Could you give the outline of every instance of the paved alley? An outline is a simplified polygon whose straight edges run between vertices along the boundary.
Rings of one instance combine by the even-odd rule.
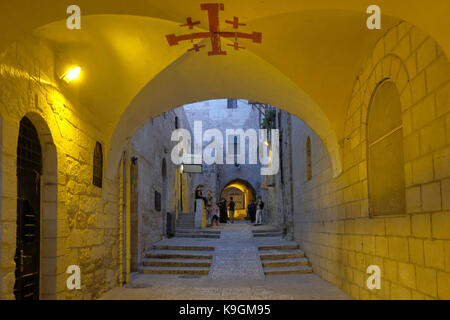
[[[258,248],[266,246],[291,246],[297,243],[284,240],[279,237],[254,237],[252,230],[260,230],[265,227],[253,226],[243,222],[223,225],[219,228],[210,228],[221,230],[220,239],[202,238],[174,238],[162,240],[155,245],[160,246],[201,246],[214,247],[212,262],[208,275],[152,274],[132,274],[131,283],[125,287],[117,287],[104,294],[100,299],[184,299],[188,300],[223,299],[280,299],[284,300],[295,299],[350,299],[347,295],[313,273],[301,274],[265,275]]]

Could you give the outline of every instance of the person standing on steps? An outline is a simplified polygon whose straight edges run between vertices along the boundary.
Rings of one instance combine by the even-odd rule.
[[[211,220],[212,218],[213,203],[213,199],[211,190],[208,190],[207,196],[206,199],[206,222],[207,226],[211,226],[212,222]]]
[[[223,198],[221,198],[221,200],[218,204],[220,211],[220,217],[219,222],[222,223],[227,223],[227,218],[228,220],[227,213],[227,201]]]
[[[250,203],[247,208],[249,219],[251,224],[253,224],[255,223],[256,213],[256,206],[254,200],[252,199],[251,201],[250,199]]]
[[[211,226],[213,227],[214,225],[215,224],[218,228],[219,224],[219,208],[216,206],[215,205],[212,211],[213,211]]]
[[[229,208],[229,212],[230,222],[233,223],[234,223],[235,204],[234,200],[233,202],[233,197],[230,197]]]
[[[262,224],[262,211],[264,207],[264,203],[260,197],[260,196],[257,197],[256,206],[256,220],[255,225],[259,225]]]
[[[207,201],[206,197],[203,196],[202,190],[204,186],[202,185],[200,185],[196,188],[195,193],[195,199],[202,199],[205,206],[206,208]],[[195,200],[194,205],[194,211],[196,211],[196,204],[197,202]]]

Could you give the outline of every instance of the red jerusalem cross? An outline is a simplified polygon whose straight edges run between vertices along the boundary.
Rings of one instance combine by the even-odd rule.
[[[235,44],[228,44],[228,46],[230,46],[234,48],[235,50],[244,49],[246,48],[239,46],[240,45],[236,42],[233,43]]]
[[[225,22],[229,24],[232,24],[234,29],[236,29],[240,26],[246,26],[246,24],[240,23],[239,22],[239,18],[235,16],[233,19],[233,21],[226,20]]]
[[[194,26],[201,23],[200,22],[200,21],[193,22],[191,17],[186,18],[187,22],[186,24],[179,25],[183,27],[183,26],[187,26],[190,28],[188,29],[193,29]]]
[[[187,50],[190,51],[195,51],[197,52],[201,49],[199,48],[205,47],[205,45],[201,45],[199,46],[198,44],[194,44],[193,47],[193,48]]]
[[[226,51],[223,51],[221,47],[221,37],[226,38],[234,38],[235,42],[232,46],[237,50],[244,47],[239,47],[237,43],[237,38],[245,39],[249,39],[256,43],[262,43],[262,34],[259,32],[248,33],[240,32],[224,32],[220,31],[219,22],[219,11],[224,9],[224,4],[220,3],[206,3],[201,5],[201,10],[204,10],[208,12],[209,32],[197,32],[177,36],[174,34],[165,35],[170,46],[176,45],[181,41],[185,41],[190,40],[192,43],[194,39],[205,39],[210,38],[212,50],[208,52],[208,55],[226,55]],[[233,21],[226,20],[225,22],[233,25],[233,29],[238,29],[239,26],[246,26],[242,23],[239,23],[239,17],[234,17]],[[190,30],[194,28],[192,27],[200,23],[197,21],[192,23],[192,18],[189,17],[186,24],[180,26],[188,26]],[[199,51],[199,46],[197,45],[187,51]]]

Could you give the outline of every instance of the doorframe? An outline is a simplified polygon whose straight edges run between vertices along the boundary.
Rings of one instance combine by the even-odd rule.
[[[28,118],[36,129],[41,147],[42,161],[42,171],[40,179],[41,186],[40,217],[40,245],[39,286],[39,299],[56,299],[58,290],[58,275],[66,270],[58,270],[58,249],[62,251],[60,247],[60,239],[58,236],[58,226],[63,222],[58,217],[58,183],[57,150],[52,137],[51,132],[45,120],[39,115],[35,113],[29,113],[24,116]],[[18,129],[20,131],[20,124]]]

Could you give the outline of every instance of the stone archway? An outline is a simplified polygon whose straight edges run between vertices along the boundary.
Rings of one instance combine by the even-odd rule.
[[[34,222],[40,224],[36,231],[39,235],[38,253],[36,260],[36,278],[37,286],[35,293],[34,299],[55,299],[57,292],[57,261],[58,239],[57,198],[57,151],[49,128],[45,120],[35,113],[28,113],[22,119],[21,123],[21,129],[26,121],[28,127],[35,131],[37,142],[40,146],[40,169],[36,174],[36,179],[39,172],[39,181],[36,185],[40,190],[36,200],[39,206],[35,211],[40,213],[36,217],[38,220]],[[23,192],[19,192],[22,188],[21,185],[27,181],[21,180],[18,174],[18,196],[22,197]],[[17,207],[18,214],[23,208]],[[18,164],[22,160],[18,159]]]
[[[220,194],[220,198],[225,198],[228,202],[230,197],[233,197],[233,201],[236,203],[235,218],[237,220],[243,220],[247,217],[246,209],[250,201],[255,199],[257,194],[253,186],[248,182],[244,180],[240,179],[235,179],[228,182],[221,190]]]

